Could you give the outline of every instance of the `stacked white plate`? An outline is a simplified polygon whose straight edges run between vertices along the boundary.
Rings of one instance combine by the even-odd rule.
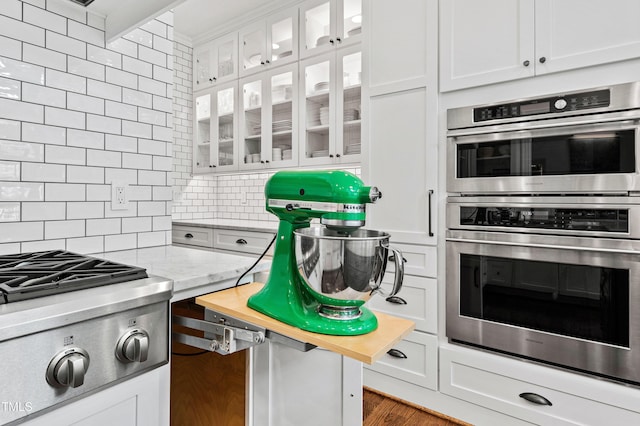
[[[274,161],[278,161],[282,160],[282,149],[278,148],[272,148],[272,160]]]
[[[318,38],[316,42],[316,47],[329,44],[330,38],[332,38],[328,35],[326,35]]]
[[[323,81],[325,82],[319,82],[314,85],[314,89],[316,92],[327,91],[329,88],[329,82],[327,81]]]
[[[358,111],[355,109],[345,109],[343,115],[344,122],[345,121],[350,121],[357,120],[359,117]]]
[[[319,120],[321,125],[327,125],[329,121],[329,108],[327,107],[321,107],[319,110]]]
[[[361,154],[361,144],[357,143],[359,144],[353,144],[347,145],[345,151],[345,155]]]
[[[329,153],[329,150],[318,150],[312,152],[312,157],[328,157]]]
[[[282,159],[284,160],[288,160],[292,159],[292,150],[290,149],[286,149],[282,150]]]
[[[278,120],[273,122],[272,125],[272,131],[274,132],[278,132],[291,131],[292,129],[292,121],[291,119],[287,119],[285,120]]]

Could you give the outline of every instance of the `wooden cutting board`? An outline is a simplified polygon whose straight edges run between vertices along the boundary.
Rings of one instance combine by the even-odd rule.
[[[262,288],[263,283],[253,283],[201,296],[196,298],[196,303],[204,307],[256,325],[299,341],[312,344],[371,365],[415,328],[415,323],[409,320],[388,315],[378,312],[374,312],[378,320],[378,328],[370,333],[358,336],[334,336],[308,332],[289,325],[265,315],[252,309],[247,306],[247,299]]]

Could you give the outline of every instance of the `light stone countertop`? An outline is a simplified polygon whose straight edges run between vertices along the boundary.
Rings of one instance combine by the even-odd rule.
[[[172,302],[225,289],[233,286],[240,275],[244,272],[256,261],[256,257],[231,254],[169,245],[163,246],[102,253],[91,255],[112,261],[146,268],[149,275],[154,275],[171,279],[174,283]],[[268,270],[270,266],[270,260],[262,260],[242,282],[251,281],[252,273],[260,272]]]
[[[199,227],[231,229],[264,232],[273,232],[277,231],[279,222],[277,220],[271,221],[267,221],[228,219],[175,219],[171,222],[175,225],[181,225]]]

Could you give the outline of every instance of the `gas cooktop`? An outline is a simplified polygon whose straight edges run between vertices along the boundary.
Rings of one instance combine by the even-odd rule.
[[[46,296],[54,294],[79,290],[88,288],[124,282],[147,277],[146,269],[117,263],[61,250],[5,255],[0,255],[0,304]]]

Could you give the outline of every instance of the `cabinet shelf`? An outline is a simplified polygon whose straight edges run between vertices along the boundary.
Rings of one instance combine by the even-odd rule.
[[[356,127],[362,124],[360,119],[355,119],[357,120],[346,121],[343,123],[344,127]]]
[[[310,126],[306,128],[307,132],[321,134],[327,134],[329,131],[329,125],[313,125],[315,126]]]
[[[307,95],[306,99],[310,101],[313,101],[318,102],[324,100],[328,100],[329,96],[329,90],[319,92],[315,92],[312,94]]]
[[[219,140],[219,144],[232,144],[234,140],[233,138],[224,138]]]
[[[253,135],[245,135],[244,138],[246,140],[260,140],[261,136],[261,134],[255,134]]]

